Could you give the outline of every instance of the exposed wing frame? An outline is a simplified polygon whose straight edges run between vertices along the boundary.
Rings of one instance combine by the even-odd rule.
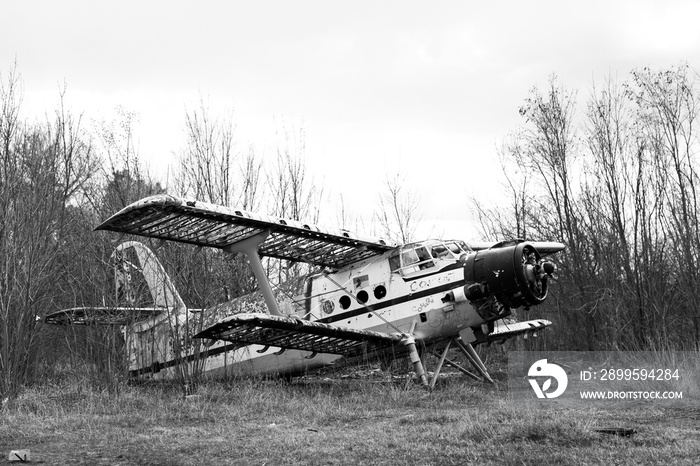
[[[333,232],[312,224],[260,215],[242,210],[186,199],[164,194],[160,194],[143,199],[128,206],[99,225],[95,230],[105,230],[222,249],[228,248],[238,243],[267,232],[269,236],[259,245],[258,254],[264,256],[308,263],[318,266],[339,269],[355,262],[373,257],[393,249],[383,241],[360,237],[344,230]]]
[[[244,345],[256,344],[287,349],[304,350],[314,353],[323,353],[338,354],[348,357],[355,357],[389,348],[403,341],[405,337],[401,335],[343,327],[286,316],[278,316],[262,313],[245,313],[231,316],[197,334],[194,338],[204,338],[227,341]]]

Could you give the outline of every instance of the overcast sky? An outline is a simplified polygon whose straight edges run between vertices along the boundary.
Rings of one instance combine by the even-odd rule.
[[[25,116],[40,116],[56,107],[59,83],[68,84],[67,103],[74,111],[95,119],[112,117],[116,105],[139,114],[138,139],[140,154],[162,173],[172,154],[182,147],[185,108],[194,108],[202,95],[216,114],[233,108],[240,147],[253,143],[259,152],[273,156],[275,120],[306,130],[308,165],[334,201],[342,194],[354,214],[370,217],[385,178],[400,170],[420,199],[424,217],[423,235],[442,235],[470,239],[474,236],[467,199],[474,194],[484,202],[498,199],[502,181],[496,147],[522,123],[517,111],[531,88],[545,85],[552,73],[584,99],[594,80],[602,82],[609,74],[625,80],[632,69],[643,67],[664,68],[686,62],[700,71],[700,1],[434,1],[118,1],[4,1],[0,2],[0,72],[4,77],[16,61],[23,80]],[[336,215],[325,212],[323,224],[330,226]]]

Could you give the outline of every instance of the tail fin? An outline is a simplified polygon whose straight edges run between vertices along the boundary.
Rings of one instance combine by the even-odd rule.
[[[177,290],[154,253],[146,246],[140,242],[132,241],[127,241],[117,246],[112,256],[113,257],[120,255],[125,256],[125,252],[131,248],[135,252],[140,267],[135,267],[133,264],[126,262],[123,267],[117,267],[115,270],[115,280],[118,294],[121,285],[129,281],[130,268],[136,268],[142,273],[154,302],[155,306],[161,308],[172,308],[185,309],[186,307]]]

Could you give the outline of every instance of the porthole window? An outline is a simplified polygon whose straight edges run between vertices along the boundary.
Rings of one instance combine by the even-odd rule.
[[[381,299],[385,297],[387,293],[387,291],[384,285],[379,285],[374,288],[374,292],[373,293],[376,299]]]
[[[349,296],[345,295],[339,299],[339,301],[340,307],[344,310],[349,308],[351,304],[351,300]]]
[[[367,291],[363,290],[361,290],[361,291],[357,293],[357,298],[359,302],[363,304],[367,302],[369,297]]]

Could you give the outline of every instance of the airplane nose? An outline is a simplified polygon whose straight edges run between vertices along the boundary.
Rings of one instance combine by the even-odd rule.
[[[547,297],[548,279],[555,270],[554,264],[543,259],[532,244],[522,243],[504,245],[486,250],[482,250],[467,257],[464,267],[466,284],[465,288],[467,297],[470,301],[483,298],[489,295],[493,295],[502,303],[511,308],[525,307],[541,304]],[[468,292],[473,288],[482,291],[477,295]]]

